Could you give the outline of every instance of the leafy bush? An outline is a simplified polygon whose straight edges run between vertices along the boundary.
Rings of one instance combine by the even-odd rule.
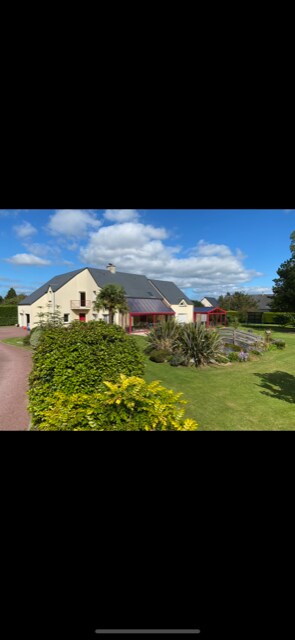
[[[236,352],[230,352],[227,357],[230,362],[238,362],[240,361],[239,354]]]
[[[262,322],[265,324],[280,324],[284,325],[285,323],[284,319],[285,317],[289,317],[288,322],[285,324],[293,324],[294,322],[294,313],[282,312],[264,312],[262,318]]]
[[[29,379],[30,383],[29,397],[30,401],[30,408],[33,418],[33,424],[39,424],[41,412],[51,404],[52,394],[61,390],[64,394],[83,393],[89,393],[98,391],[104,380],[117,381],[121,372],[129,376],[135,375],[142,376],[144,371],[143,356],[133,338],[125,333],[121,327],[114,325],[109,325],[102,321],[92,321],[88,323],[82,323],[75,321],[66,329],[62,327],[44,328],[42,339],[34,351],[33,360],[33,369]]]
[[[220,335],[217,331],[211,330],[202,325],[190,323],[192,324],[187,324],[181,325],[181,330],[179,336],[180,351],[189,360],[193,360],[196,367],[214,362],[215,362],[218,355],[222,354],[223,348],[223,344]]]
[[[1,305],[0,308],[0,326],[12,326],[18,323],[18,313],[17,306],[9,305]]]
[[[43,334],[44,334],[44,328],[40,326],[33,328],[29,337],[30,339],[30,345],[34,348],[36,348],[39,344]]]
[[[162,322],[152,329],[150,333],[147,337],[148,345],[147,350],[149,346],[154,350],[168,350],[172,352],[176,349],[180,332],[180,326],[174,318]]]
[[[258,356],[261,356],[262,354],[262,352],[256,349],[252,349],[250,350],[251,354]]]
[[[59,391],[54,394],[50,406],[40,411],[38,430],[51,430],[55,431],[66,430],[125,431],[155,431],[174,430],[195,431],[198,425],[195,421],[183,418],[184,414],[184,409],[178,406],[186,403],[181,399],[182,393],[177,394],[163,387],[156,381],[149,384],[140,378],[121,375],[118,383],[104,382],[104,387],[100,392],[91,394],[82,394],[76,393],[69,396]]]
[[[23,339],[23,345],[28,346],[30,345],[30,335],[26,335]]]
[[[272,344],[276,346],[279,349],[284,349],[286,346],[286,342],[282,339],[275,339],[277,340],[272,340]]]
[[[171,356],[171,352],[167,350],[153,350],[150,354],[150,360],[157,363],[163,363],[168,361]]]
[[[276,317],[276,323],[282,325],[282,326],[286,326],[288,324],[292,323],[293,319],[293,315],[289,313],[278,313]]]

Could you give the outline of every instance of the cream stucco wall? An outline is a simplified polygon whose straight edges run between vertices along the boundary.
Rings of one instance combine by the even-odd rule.
[[[186,315],[185,323],[192,323],[194,320],[194,304],[190,305],[183,301],[183,304],[174,305],[170,305],[173,311],[175,311],[175,317],[176,321],[184,321],[184,317],[182,316]]]

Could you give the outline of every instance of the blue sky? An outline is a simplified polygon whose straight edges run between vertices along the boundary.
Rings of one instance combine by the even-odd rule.
[[[271,293],[273,279],[280,264],[290,257],[289,245],[291,232],[295,229],[295,210],[155,210],[114,209],[30,210],[2,210],[0,212],[0,295],[5,295],[11,286],[18,292],[30,293],[53,276],[86,266],[105,268],[109,261],[116,265],[118,271],[141,273],[153,278],[173,281],[191,297],[200,298],[206,295],[216,296],[237,290],[249,293]]]

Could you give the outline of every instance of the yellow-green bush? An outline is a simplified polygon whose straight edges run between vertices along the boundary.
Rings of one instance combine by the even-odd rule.
[[[159,382],[155,381],[149,384],[139,377],[127,377],[121,374],[118,382],[105,381],[103,390],[96,393],[87,394],[83,393],[77,393],[69,395],[59,392],[53,394],[50,404],[47,408],[40,410],[38,415],[39,421],[38,430],[55,431],[71,430],[82,431],[86,430],[103,431],[195,431],[198,425],[194,420],[184,419],[184,409],[180,406],[187,403],[181,399],[182,393],[176,393],[161,386]]]

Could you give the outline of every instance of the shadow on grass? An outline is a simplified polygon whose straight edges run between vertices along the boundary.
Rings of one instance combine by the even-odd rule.
[[[291,403],[295,403],[295,376],[289,374],[285,372],[279,371],[269,373],[255,373],[254,375],[260,378],[260,386],[266,390],[260,392],[264,395]]]

